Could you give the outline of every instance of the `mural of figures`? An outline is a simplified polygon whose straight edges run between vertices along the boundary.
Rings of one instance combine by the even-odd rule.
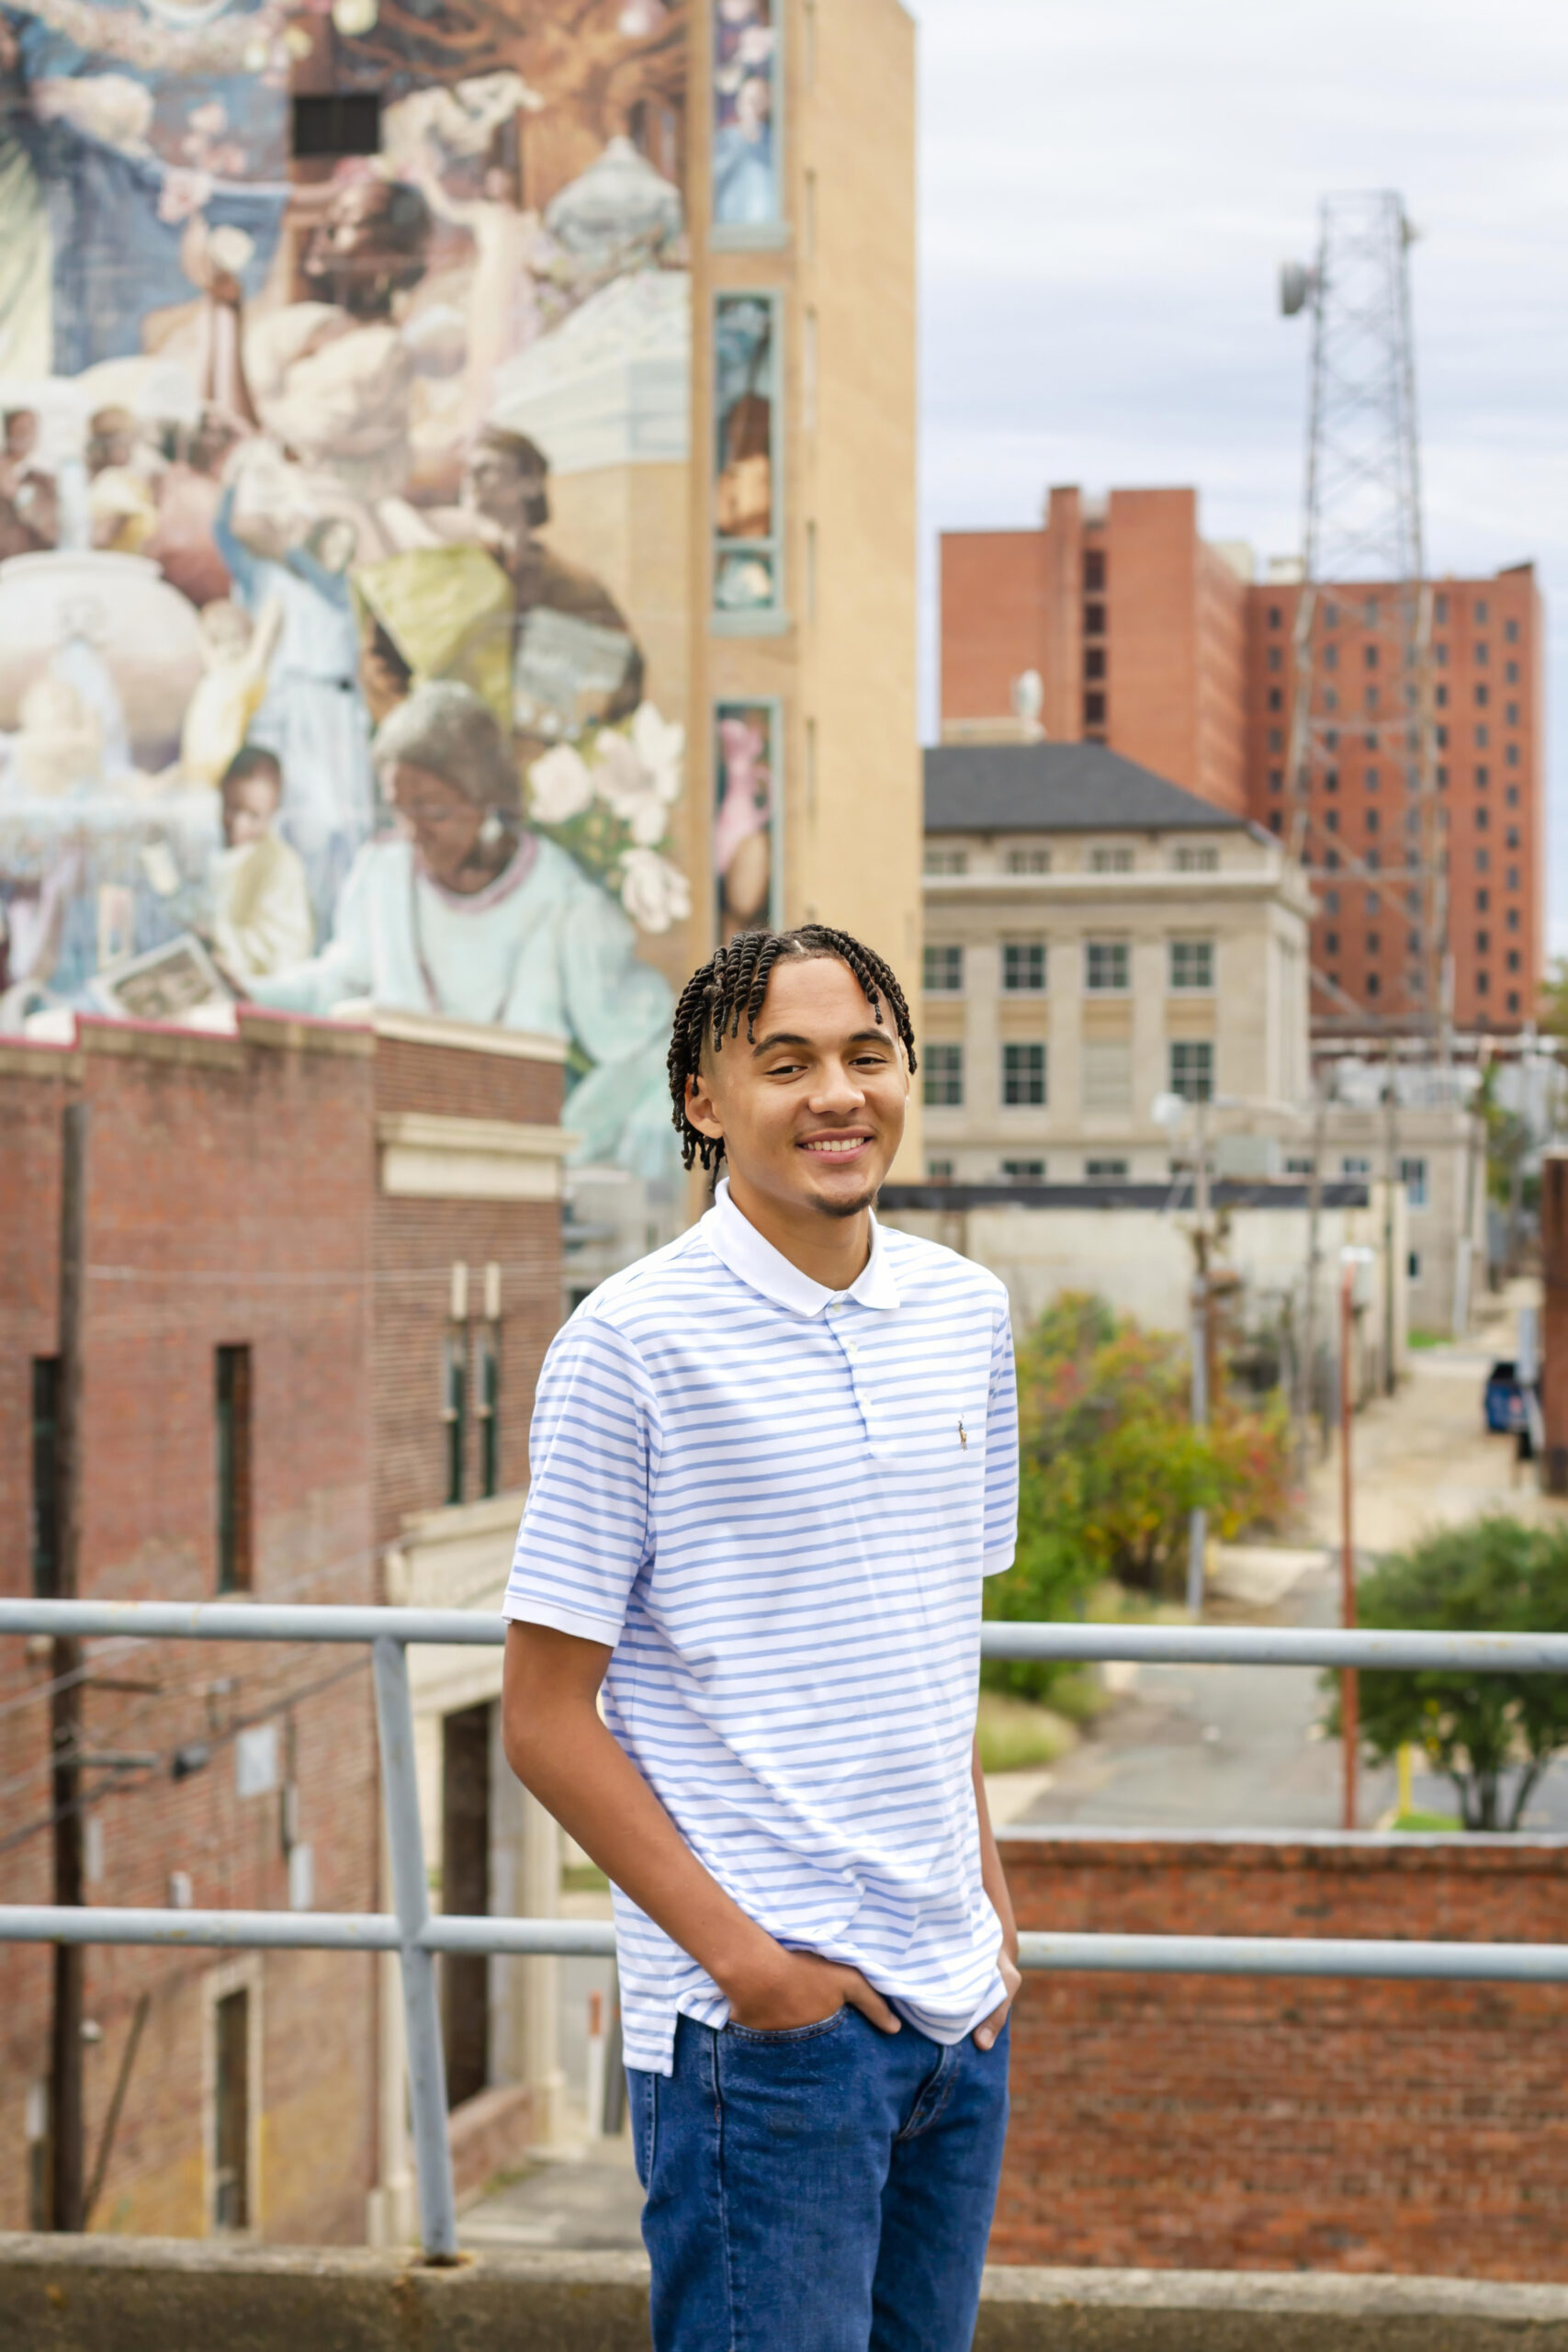
[[[775,818],[780,803],[776,760],[778,715],[775,704],[768,703],[721,703],[716,707],[716,800],[713,843],[718,933],[724,943],[748,928],[778,923],[778,865]]]
[[[686,10],[677,0],[477,0],[459,17],[389,0],[0,0],[0,1032],[39,1032],[82,1007],[220,1022],[238,997],[328,1013],[363,1000],[556,1034],[568,1043],[581,1153],[667,1182],[673,1142],[659,1103],[670,992],[642,947],[691,913],[678,840],[684,735],[667,715],[684,687],[649,665],[647,628],[662,591],[617,568],[614,535],[575,545],[573,518],[599,513],[626,466],[685,463],[691,288],[683,214]],[[289,155],[292,85],[379,95],[379,152],[297,164]],[[772,10],[724,0],[723,62],[761,85],[734,114],[768,174]],[[765,338],[752,390],[773,397]],[[738,202],[761,201],[737,157]]]
[[[776,473],[777,304],[767,295],[726,295],[717,298],[715,314],[716,426],[714,502],[716,538],[714,603],[717,611],[751,611],[777,605],[780,601],[778,525],[774,490]]]
[[[753,228],[776,224],[782,217],[774,126],[777,50],[775,0],[713,0],[713,220],[719,227]]]

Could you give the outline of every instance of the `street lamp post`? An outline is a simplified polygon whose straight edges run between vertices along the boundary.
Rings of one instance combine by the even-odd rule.
[[[1375,1253],[1367,1248],[1347,1247],[1341,1250],[1339,1298],[1340,1394],[1341,1622],[1346,1630],[1355,1629],[1357,1619],[1353,1532],[1353,1483],[1352,1438],[1355,1283],[1358,1266],[1371,1261]],[[1359,1680],[1355,1668],[1341,1668],[1341,1716],[1343,1760],[1342,1827],[1348,1831],[1358,1827]]]
[[[1191,1294],[1190,1385],[1190,1417],[1193,1430],[1206,1429],[1209,1416],[1210,1285],[1209,1257],[1210,1201],[1207,1139],[1207,1102],[1201,1097],[1195,1102],[1195,1244],[1196,1268]],[[1208,1530],[1208,1509],[1198,1504],[1190,1513],[1186,1605],[1194,1621],[1201,1616],[1203,1602]]]

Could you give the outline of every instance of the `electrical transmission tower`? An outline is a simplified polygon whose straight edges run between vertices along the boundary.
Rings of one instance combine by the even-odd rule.
[[[1328,970],[1314,971],[1315,989],[1335,1007],[1324,1026],[1360,1025],[1422,1035],[1446,1057],[1451,989],[1448,955],[1447,861],[1429,676],[1432,599],[1426,579],[1408,270],[1412,230],[1395,192],[1332,196],[1322,202],[1316,263],[1284,265],[1280,282],[1284,314],[1311,311],[1313,333],[1302,574],[1295,612],[1289,772],[1293,800],[1290,838],[1319,892],[1333,891],[1348,931],[1371,921],[1379,938],[1398,948],[1379,971],[1376,1009],[1349,995]]]

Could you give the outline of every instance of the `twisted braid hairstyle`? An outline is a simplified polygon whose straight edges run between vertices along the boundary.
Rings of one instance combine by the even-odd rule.
[[[772,973],[781,960],[838,959],[856,978],[880,1026],[885,1000],[912,1074],[917,1066],[911,1018],[901,986],[886,960],[846,933],[823,924],[808,923],[783,933],[747,930],[718,949],[695,971],[682,991],[675,1012],[668,1064],[673,1123],[681,1136],[682,1166],[689,1170],[698,1158],[705,1170],[715,1169],[725,1154],[723,1139],[703,1136],[687,1119],[688,1082],[699,1074],[704,1046],[721,1051],[726,1035],[738,1035],[744,1016],[748,1039],[754,1042],[756,1018],[761,1010]]]

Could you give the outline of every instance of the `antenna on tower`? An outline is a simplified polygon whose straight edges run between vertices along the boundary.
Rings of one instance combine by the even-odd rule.
[[[1432,598],[1426,574],[1407,253],[1415,233],[1396,192],[1331,196],[1322,202],[1316,262],[1286,262],[1280,273],[1280,307],[1286,317],[1310,312],[1313,322],[1302,564],[1294,628],[1294,688],[1289,760],[1294,802],[1290,842],[1315,884],[1357,894],[1400,892],[1410,953],[1378,1016],[1378,1026],[1420,1030],[1448,1060],[1452,983],[1448,944],[1447,846],[1438,799],[1430,656]],[[1369,757],[1396,788],[1387,800],[1388,831],[1358,850],[1326,823],[1342,771]],[[1344,1026],[1343,990],[1328,1020]],[[1358,663],[1341,667],[1341,646]]]

